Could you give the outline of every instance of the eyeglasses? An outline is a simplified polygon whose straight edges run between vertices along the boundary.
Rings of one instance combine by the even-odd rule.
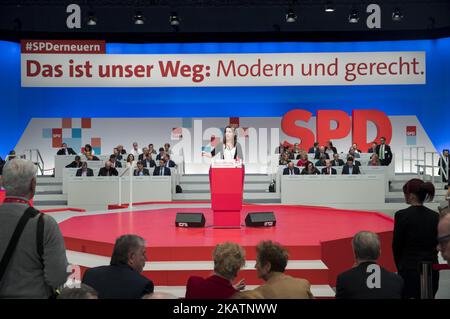
[[[440,245],[441,244],[445,243],[450,240],[450,234],[448,234],[443,236],[437,237],[437,240]]]

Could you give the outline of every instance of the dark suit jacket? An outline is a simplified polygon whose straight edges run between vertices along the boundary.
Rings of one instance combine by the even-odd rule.
[[[321,174],[326,175],[324,174],[328,175],[327,170],[327,169],[326,167],[322,168],[321,173]],[[332,175],[336,175],[337,173],[336,169],[332,168],[331,169],[331,173]]]
[[[295,175],[300,175],[300,170],[299,168],[294,166],[293,169],[294,176]],[[289,169],[287,166],[285,169],[284,167],[283,174],[284,175],[290,175],[289,170]]]
[[[81,161],[78,163],[75,162],[77,161],[73,161],[73,162],[65,166],[67,168],[80,168],[82,166],[82,162]]]
[[[344,166],[345,164],[343,160],[342,159],[338,159],[337,162],[337,164],[335,160],[332,160],[332,166]]]
[[[112,265],[108,266],[102,266],[89,269],[85,272],[82,282],[94,288],[98,293],[100,299],[139,299],[146,294],[152,293],[154,290],[154,286],[153,282],[128,266],[126,265]]]
[[[156,155],[156,161],[162,160],[161,159],[161,154],[158,153],[157,157]]]
[[[153,175],[155,176],[159,176],[160,174],[161,167],[159,166],[155,168],[154,171]],[[164,171],[163,175],[166,176],[170,176],[171,174],[170,168],[164,167]]]
[[[349,175],[349,167],[347,164],[343,166],[342,173],[344,175]],[[359,166],[357,165],[353,165],[353,170],[352,175],[360,174]]]
[[[71,148],[67,148],[67,155],[77,155],[75,151]],[[58,149],[57,155],[66,155],[64,151],[64,149],[60,149],[59,151]]]
[[[171,168],[175,167],[176,165],[174,161],[172,160],[168,160],[170,161],[166,162],[165,166]]]
[[[422,261],[426,260],[435,263],[439,262],[437,258],[438,253],[436,249],[437,243],[437,226],[439,222],[439,217],[438,213],[424,206],[410,206],[409,208],[398,211],[395,215],[394,229],[392,247],[395,262],[399,271],[409,270],[418,271],[418,264]]]
[[[392,160],[392,154],[391,149],[389,145],[385,144],[385,148],[384,149],[385,153],[384,160],[380,160],[383,166],[386,166],[390,164]],[[381,146],[381,144],[376,147],[376,154],[379,154]]]
[[[149,170],[145,168],[143,170],[143,175],[145,176],[149,176],[150,174],[149,175]],[[136,168],[134,171],[134,176],[140,176],[138,175],[138,171]]]
[[[375,263],[367,262],[359,265],[338,275],[336,285],[336,299],[401,299],[404,282],[400,276],[394,273],[388,271],[380,266],[380,287],[369,288],[367,284],[368,277],[375,274],[374,270],[368,269],[368,266]],[[369,283],[373,281],[369,279]]]
[[[376,151],[376,147],[375,149],[371,147],[371,148],[368,149],[367,153],[375,153]]]
[[[316,152],[315,155],[314,159],[320,159],[320,154],[321,156],[320,152]],[[329,154],[327,153],[322,153],[324,154],[326,159],[329,159]]]
[[[337,151],[336,147],[332,146],[334,147],[331,147],[331,149],[335,155],[337,152]],[[328,149],[328,147],[325,147],[326,152]]]
[[[116,160],[115,164],[115,168],[122,168],[122,163],[120,161]]]
[[[229,281],[223,278],[216,275],[213,275],[205,279],[200,277],[194,276],[190,277],[187,282],[185,299],[227,299],[234,295],[234,294],[238,292],[231,284]]]
[[[311,147],[308,151],[309,154],[315,154],[318,150],[318,148]]]
[[[107,171],[106,167],[102,167],[99,171],[98,176],[109,176],[107,175]],[[118,176],[118,172],[115,168],[111,167],[110,170],[110,176]]]
[[[301,175],[320,175],[320,171],[316,168],[315,169],[311,174],[308,173],[307,168],[308,167],[306,167],[302,170]]]
[[[153,160],[149,161],[148,165],[146,160],[143,161],[144,165],[144,167],[149,167],[147,168],[156,167],[156,162],[152,159]]]
[[[94,176],[93,171],[92,169],[88,168],[87,169],[87,176]],[[82,176],[82,170],[81,168],[77,170],[76,175],[77,176]]]

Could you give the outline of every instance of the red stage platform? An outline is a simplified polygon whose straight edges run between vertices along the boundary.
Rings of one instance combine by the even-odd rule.
[[[382,254],[380,263],[390,270],[395,270],[391,249],[393,220],[381,214],[373,212],[353,211],[328,208],[300,206],[266,205],[244,205],[241,216],[242,224],[248,212],[274,211],[277,221],[277,226],[272,228],[257,228],[243,227],[239,229],[216,229],[212,227],[212,210],[207,208],[190,208],[180,209],[176,208],[152,210],[139,210],[135,207],[136,211],[74,217],[61,223],[60,227],[65,239],[67,249],[74,251],[103,256],[111,256],[115,239],[124,234],[137,234],[147,240],[147,255],[150,261],[211,261],[211,253],[215,245],[227,241],[237,242],[242,245],[246,250],[248,260],[255,260],[255,247],[259,241],[271,239],[280,243],[289,250],[290,260],[322,260],[329,269],[320,272],[302,271],[290,272],[294,275],[306,277],[314,284],[334,284],[336,275],[340,272],[351,267],[354,262],[351,246],[351,238],[357,231],[368,230],[379,233],[382,243]],[[177,212],[204,212],[207,223],[205,228],[175,228],[175,217]],[[167,285],[182,285],[193,271],[185,273],[182,277],[163,275],[154,284]],[[149,271],[147,275],[153,279],[157,278],[159,273]],[[195,274],[206,275],[211,272],[203,271]]]

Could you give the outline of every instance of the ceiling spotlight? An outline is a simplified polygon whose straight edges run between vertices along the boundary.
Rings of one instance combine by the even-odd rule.
[[[292,23],[296,22],[298,18],[293,9],[289,9],[287,12],[286,17],[286,22],[288,23]]]
[[[403,16],[398,8],[395,8],[392,13],[392,20],[397,22],[402,20],[403,18]]]
[[[180,24],[180,20],[176,12],[172,12],[169,18],[169,22],[171,26],[178,26]]]
[[[359,16],[357,10],[352,10],[352,11],[349,16],[348,19],[349,23],[354,23],[352,24],[358,23],[359,19]]]
[[[334,12],[335,10],[333,5],[331,1],[328,1],[326,4],[325,8],[325,12]]]
[[[93,26],[97,25],[97,19],[94,14],[94,13],[90,12],[88,17],[87,24],[89,26]]]
[[[135,26],[136,25],[143,25],[144,23],[144,18],[143,14],[139,11],[137,12],[136,13],[133,18]]]

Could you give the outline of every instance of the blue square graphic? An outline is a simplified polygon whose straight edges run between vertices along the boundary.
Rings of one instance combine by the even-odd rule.
[[[82,132],[81,128],[73,128],[72,131],[72,138],[81,138],[82,136]]]
[[[101,147],[95,147],[97,148],[93,148],[94,153],[97,155],[101,154]]]
[[[80,153],[81,151],[81,138],[63,138],[62,142],[65,143],[67,143],[68,147],[72,148],[76,153]]]
[[[45,138],[52,138],[52,128],[44,128],[42,132],[42,137]]]
[[[192,128],[192,118],[184,118],[183,116],[182,121],[182,125],[180,125],[184,128]]]

